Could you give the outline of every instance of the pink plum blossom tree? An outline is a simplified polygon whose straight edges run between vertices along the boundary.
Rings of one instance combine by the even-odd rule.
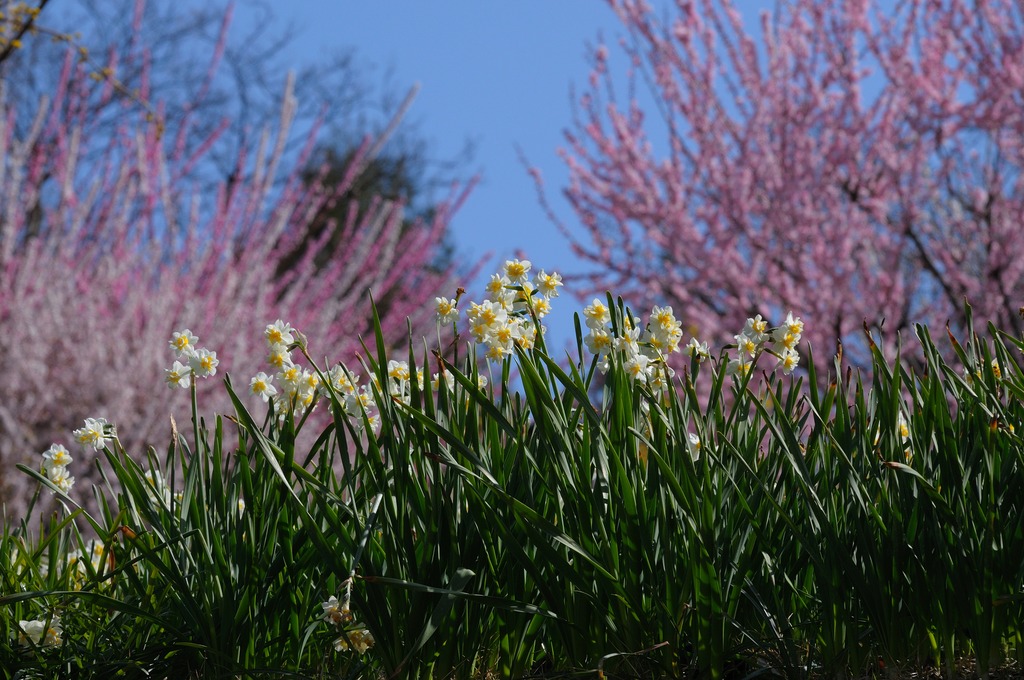
[[[310,235],[309,226],[336,208],[376,152],[370,139],[352,157],[341,175],[325,167],[319,180],[306,172],[317,133],[303,134],[305,149],[291,150],[292,125],[298,105],[287,82],[277,125],[260,133],[238,153],[232,181],[207,183],[192,170],[218,148],[226,124],[198,137],[187,112],[170,129],[163,124],[158,94],[143,89],[127,95],[116,86],[118,54],[112,54],[100,77],[71,50],[62,64],[54,93],[40,101],[31,120],[18,120],[17,96],[0,78],[0,322],[5,344],[0,359],[5,391],[0,403],[0,493],[10,519],[17,518],[26,496],[27,478],[13,469],[16,462],[38,467],[40,454],[54,443],[68,446],[77,459],[70,472],[82,483],[94,480],[90,454],[76,445],[70,434],[88,418],[105,418],[114,424],[129,453],[140,457],[147,444],[166,449],[172,414],[182,424],[189,418],[188,390],[169,389],[165,379],[176,357],[169,345],[173,333],[189,328],[219,359],[217,376],[198,382],[202,411],[232,413],[220,377],[230,373],[243,399],[251,376],[268,369],[265,327],[282,318],[307,335],[313,355],[351,362],[370,326],[369,292],[388,303],[382,329],[391,343],[408,339],[408,324],[422,335],[434,327],[433,295],[452,294],[467,273],[437,265],[447,225],[469,188],[455,186],[429,217],[409,222],[401,201],[381,198],[352,205],[322,236]],[[340,242],[327,264],[316,258],[330,235]],[[283,256],[303,253],[281,269]],[[145,60],[145,45],[139,45],[135,60]],[[110,111],[123,107],[111,128]],[[101,127],[96,112],[105,112]]]
[[[565,194],[583,228],[564,229],[579,256],[596,268],[575,278],[585,295],[611,289],[640,306],[670,303],[692,333],[725,344],[758,311],[777,321],[790,309],[806,320],[806,338],[821,357],[832,352],[838,337],[846,341],[846,356],[861,365],[867,364],[861,326],[882,327],[888,350],[918,322],[960,327],[966,297],[978,319],[991,321],[1006,331],[1021,331],[1018,309],[1024,301],[1024,174],[1024,9],[1014,0],[781,0],[756,23],[740,13],[753,5],[725,0],[677,0],[672,10],[639,0],[608,0],[626,30],[618,46],[625,58],[624,74],[617,64],[618,51],[601,42],[591,51],[592,70],[562,153],[571,175]]]

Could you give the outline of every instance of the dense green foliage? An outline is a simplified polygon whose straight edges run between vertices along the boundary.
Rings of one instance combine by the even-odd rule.
[[[766,374],[771,357],[762,353],[747,376],[726,375],[726,352],[677,376],[675,388],[657,395],[630,378],[613,356],[606,376],[584,352],[581,332],[576,361],[557,361],[539,345],[493,366],[410,346],[407,359],[412,377],[421,368],[454,375],[453,387],[409,380],[407,399],[373,387],[382,429],[346,415],[345,396],[328,387],[317,408],[334,416],[311,437],[316,420],[291,412],[255,416],[227,382],[237,414],[205,423],[196,410],[190,432],[174,432],[164,456],[148,455],[149,474],[113,441],[100,464],[109,485],[94,489],[103,512],[89,517],[61,493],[68,515],[6,523],[0,541],[0,667],[11,677],[485,677],[553,676],[570,671],[608,677],[862,676],[931,664],[951,672],[959,659],[974,658],[980,672],[1022,658],[1024,455],[1024,377],[1017,359],[1024,343],[990,328],[988,338],[943,339],[941,353],[925,328],[917,329],[924,355],[912,364],[883,358],[869,338],[874,361],[869,384],[844,366],[841,353],[829,364],[808,357],[803,377]],[[63,626],[59,645],[18,644],[18,623],[56,616]],[[364,367],[379,387],[392,381],[380,336]],[[334,649],[341,629],[365,632],[375,641],[365,654]],[[324,622],[324,601],[348,592],[354,621]],[[613,327],[620,330],[625,309],[609,300]],[[501,372],[483,389],[476,376],[488,368]],[[95,559],[67,560],[75,548]]]

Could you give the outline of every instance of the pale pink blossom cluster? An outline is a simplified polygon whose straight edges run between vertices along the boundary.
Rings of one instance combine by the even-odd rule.
[[[117,100],[108,83],[92,81],[73,53],[56,64],[55,90],[30,117],[15,93],[0,87],[0,318],[11,351],[0,356],[0,371],[5,377],[5,397],[0,403],[0,492],[12,517],[25,508],[31,482],[14,468],[99,409],[119,424],[130,452],[166,440],[170,417],[188,418],[190,390],[176,389],[155,398],[151,389],[163,379],[174,387],[196,386],[205,409],[228,414],[233,406],[214,380],[194,386],[195,376],[217,374],[219,361],[255,366],[267,350],[258,339],[260,320],[278,317],[281,311],[347,361],[360,352],[359,333],[367,331],[371,308],[367,291],[389,302],[381,321],[386,342],[397,345],[407,334],[407,318],[415,332],[426,335],[434,326],[429,291],[456,289],[462,277],[454,269],[435,266],[449,221],[469,189],[456,187],[426,221],[410,221],[402,203],[381,198],[364,209],[343,211],[339,227],[344,248],[331,252],[331,267],[318,266],[329,244],[313,229],[323,212],[338,203],[358,180],[376,148],[370,139],[358,149],[338,182],[326,183],[327,167],[311,179],[306,170],[314,157],[316,134],[292,131],[298,108],[290,82],[284,83],[279,122],[242,140],[227,177],[196,176],[196,168],[211,168],[211,155],[225,160],[224,128],[198,119],[204,109],[200,102],[169,130],[160,119],[159,93],[144,91],[150,111]],[[187,324],[210,329],[205,340],[219,351],[182,353],[169,370],[161,347]],[[118,77],[118,63],[146,63],[147,42],[142,35],[129,42],[138,54],[111,54],[111,72]],[[95,481],[93,466],[83,466],[78,482]],[[95,112],[117,110],[116,126]],[[178,336],[182,351],[196,341]]]
[[[1007,333],[1024,332],[1024,321],[1018,314],[1024,287],[1024,240],[1019,235],[1024,202],[1024,121],[1019,100],[1024,83],[1024,13],[1018,0],[788,0],[769,12],[759,3],[730,0],[680,0],[674,3],[608,0],[626,35],[617,45],[596,44],[591,56],[591,72],[561,152],[570,173],[564,193],[574,212],[573,224],[563,224],[550,212],[590,271],[572,277],[585,294],[611,290],[644,304],[667,303],[684,310],[702,337],[724,345],[769,290],[779,313],[788,308],[816,321],[805,340],[827,352],[842,338],[846,360],[863,368],[872,364],[862,326],[882,330],[875,339],[886,353],[913,336],[914,323],[963,328],[965,297],[972,306],[975,324],[990,320]]]

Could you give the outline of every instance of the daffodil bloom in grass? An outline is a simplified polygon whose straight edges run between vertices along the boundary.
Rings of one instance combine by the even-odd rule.
[[[296,405],[302,408],[309,408],[313,405],[316,392],[304,389],[299,389],[293,396]]]
[[[640,353],[626,360],[623,367],[628,375],[635,380],[646,382],[647,376],[646,370],[650,360],[645,356]]]
[[[199,338],[193,334],[190,330],[186,328],[181,331],[173,333],[169,342],[170,348],[180,357],[185,356],[194,351]]]
[[[613,347],[613,343],[614,339],[607,329],[601,328],[592,328],[584,340],[588,349],[592,354],[599,355],[607,354]]]
[[[779,355],[778,364],[782,369],[784,374],[788,375],[796,368],[799,362],[799,353],[794,349],[786,349]]]
[[[261,398],[266,404],[271,397],[277,394],[277,389],[272,385],[273,377],[268,375],[264,372],[258,372],[250,381],[249,389],[252,394]]]
[[[785,330],[785,332],[798,337],[801,336],[804,331],[804,325],[802,320],[798,317],[794,317],[792,312],[790,311],[787,316],[782,325]]]
[[[358,627],[345,632],[344,634],[335,640],[334,645],[336,651],[346,651],[352,648],[360,654],[364,654],[374,645],[375,641],[371,633],[365,628]]]
[[[53,444],[43,455],[42,471],[53,485],[65,494],[69,493],[76,479],[68,473],[67,466],[73,461],[66,448],[58,444]],[[49,490],[54,493],[53,489]]]
[[[505,261],[503,268],[503,273],[512,283],[521,284],[525,282],[532,265],[529,260],[522,260],[514,259]]]
[[[453,390],[455,386],[455,379],[453,374],[449,371],[445,371],[443,384],[446,386],[449,391]],[[433,373],[431,379],[431,386],[432,390],[437,391],[439,390],[442,383],[441,379],[438,373]]]
[[[106,430],[109,425],[105,418],[90,418],[85,420],[84,427],[73,431],[73,435],[76,441],[97,451],[102,450],[107,444],[110,438],[107,435]]]
[[[320,379],[318,374],[314,371],[307,369],[303,370],[299,388],[302,393],[312,393],[317,391],[320,385]]]
[[[488,348],[485,354],[486,358],[495,361],[502,361],[505,357],[510,355],[512,353],[503,346],[499,344],[491,344]]]
[[[149,469],[145,471],[143,476],[147,483],[146,491],[150,498],[169,506],[172,499],[172,492],[165,482],[163,477],[159,470]]]
[[[621,352],[627,357],[633,357],[640,353],[639,341],[641,332],[639,328],[635,327],[624,329],[621,336],[615,339],[614,347]]]
[[[686,353],[692,357],[696,358],[699,362],[703,362],[710,357],[709,345],[705,342],[701,344],[696,337],[690,339],[690,341],[685,348]]]
[[[284,369],[284,367],[293,363],[289,352],[286,345],[282,344],[276,344],[271,346],[267,359],[268,364],[273,368],[279,371]]]
[[[42,454],[43,460],[43,471],[46,472],[54,468],[66,467],[72,462],[72,458],[68,450],[64,446],[54,443],[49,449]]]
[[[176,360],[169,369],[165,369],[165,381],[170,389],[179,388],[188,388],[191,383],[192,368]]]
[[[499,327],[493,330],[488,339],[489,344],[492,348],[496,347],[500,349],[502,355],[511,353],[515,340],[521,333],[521,328],[518,323],[513,322]],[[488,355],[492,358],[499,358],[501,357]]]
[[[485,288],[488,296],[492,298],[496,298],[504,293],[506,286],[512,285],[512,282],[508,279],[497,274],[493,274]]]
[[[474,310],[474,319],[487,328],[492,329],[508,322],[508,313],[500,304],[490,301],[486,301],[475,306]]]
[[[294,394],[298,391],[303,379],[303,370],[297,365],[290,363],[285,365],[277,375],[278,380],[281,382],[283,388],[290,394]]]
[[[699,460],[702,447],[701,439],[694,433],[688,433],[688,449],[694,461]]]
[[[656,327],[667,332],[678,328],[679,324],[674,314],[671,306],[662,307],[654,306],[651,313],[651,324]]]
[[[389,377],[396,380],[407,381],[411,378],[408,362],[405,361],[389,360],[387,367]]]
[[[897,421],[897,430],[903,443],[908,443],[910,436],[909,427],[906,419],[902,413],[899,413]]]
[[[75,478],[70,475],[66,467],[51,467],[47,472],[47,477],[59,490],[66,494],[69,493],[75,482]]]
[[[371,393],[367,392],[364,386],[360,391],[349,394],[346,398],[346,409],[350,414],[359,415],[364,411],[374,408],[376,405]]]
[[[539,330],[531,320],[527,319],[519,319],[516,324],[516,331],[513,335],[513,339],[516,345],[525,350],[533,349],[538,335],[546,331],[546,328],[542,326]]]
[[[752,318],[748,318],[743,329],[742,334],[748,336],[755,344],[759,344],[765,340],[768,324],[759,314]]]
[[[753,362],[749,356],[741,354],[740,356],[729,361],[726,367],[726,374],[731,375],[744,376],[748,374],[753,366]]]
[[[647,382],[651,388],[655,393],[659,393],[667,391],[671,384],[671,379],[675,374],[674,370],[662,362],[658,362],[649,364],[646,370],[647,374]]]
[[[327,601],[321,604],[323,611],[323,620],[328,623],[335,625],[344,625],[351,622],[353,618],[347,602],[340,602],[337,597],[332,595]]]
[[[360,379],[358,375],[349,376],[345,369],[345,367],[339,364],[331,368],[327,373],[328,381],[333,389],[339,396],[343,397],[348,394],[355,392],[358,389],[356,385]],[[320,388],[324,397],[328,396],[325,388],[322,384]]]
[[[219,363],[216,352],[203,348],[197,350],[189,356],[189,363],[194,373],[198,377],[210,377],[216,374],[216,370]]]
[[[67,553],[65,563],[68,568],[72,569],[77,583],[88,575],[87,560],[94,572],[101,572],[104,566],[104,556],[106,556],[106,568],[111,571],[115,566],[113,555],[103,542],[96,539],[92,539],[85,544],[85,550],[74,549]]]
[[[800,339],[800,334],[794,334],[789,331],[787,327],[783,326],[774,331],[772,335],[773,343],[773,349],[780,354],[788,350],[794,350]]]
[[[454,324],[458,321],[459,312],[455,301],[444,297],[435,297],[435,310],[438,322],[444,324]]]
[[[522,313],[527,311],[534,296],[535,286],[528,280],[517,284],[516,289],[512,291],[514,303],[514,311]]]
[[[49,619],[25,620],[19,621],[18,641],[20,646],[27,647],[36,646],[51,647],[61,645],[63,631],[59,617],[55,616]]]
[[[753,357],[756,353],[759,344],[750,336],[742,333],[735,336],[738,352]]]
[[[556,273],[548,274],[543,270],[535,276],[534,283],[541,294],[548,298],[553,298],[558,297],[559,293],[558,288],[564,286],[560,275]]]
[[[541,296],[541,298],[534,300],[532,304],[534,312],[538,318],[543,318],[549,314],[551,310],[551,302],[546,298]]]
[[[611,320],[610,312],[607,306],[596,297],[591,304],[587,306],[583,309],[586,325],[592,329],[603,329]]]
[[[283,345],[286,347],[294,341],[293,331],[296,330],[289,324],[279,319],[273,323],[267,325],[264,334],[268,344],[272,347],[279,345]]]

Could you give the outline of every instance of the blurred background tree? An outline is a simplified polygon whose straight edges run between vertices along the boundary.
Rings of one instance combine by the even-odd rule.
[[[1018,309],[1024,299],[1024,239],[1019,238],[1024,202],[1024,9],[1014,0],[910,0],[894,3],[871,0],[779,0],[772,10],[751,18],[751,4],[717,0],[681,0],[671,8],[636,0],[608,0],[626,30],[617,50],[601,42],[592,49],[591,73],[563,154],[571,176],[565,193],[583,227],[562,227],[592,271],[574,281],[590,295],[613,289],[641,307],[670,303],[692,332],[716,345],[730,342],[748,317],[760,312],[777,323],[789,309],[805,319],[807,338],[820,356],[832,352],[839,337],[846,343],[846,358],[857,366],[870,364],[861,327],[884,328],[886,350],[893,352],[899,336],[912,339],[915,322],[962,330],[964,298],[974,306],[975,318],[1016,334],[1023,328]]]
[[[392,95],[389,83],[366,85],[367,71],[347,52],[295,76],[275,55],[291,34],[268,14],[237,41],[231,31],[231,7],[189,6],[167,0],[112,2],[52,0],[48,3],[3,5],[5,36],[21,35],[0,62],[0,318],[0,327],[16,350],[0,358],[9,389],[0,409],[0,487],[14,517],[25,491],[12,463],[33,461],[52,442],[69,443],[69,433],[87,417],[104,417],[117,424],[123,442],[137,455],[146,444],[164,445],[171,413],[187,418],[187,393],[166,391],[162,379],[173,358],[166,345],[172,332],[188,326],[222,359],[221,373],[230,372],[239,386],[266,365],[262,327],[280,317],[309,335],[315,353],[351,362],[370,323],[368,289],[382,302],[385,334],[396,345],[407,338],[407,323],[424,336],[434,329],[432,296],[451,293],[471,275],[471,267],[455,265],[447,224],[472,185],[457,177],[468,156],[437,162],[405,116],[411,97]],[[200,391],[209,411],[230,412],[217,377]],[[92,465],[76,465],[88,483]]]

